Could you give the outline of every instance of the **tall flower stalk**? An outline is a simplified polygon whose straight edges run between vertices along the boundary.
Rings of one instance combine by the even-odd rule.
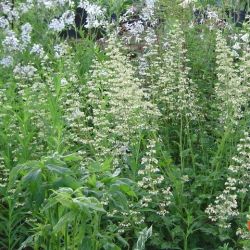
[[[150,120],[158,114],[157,108],[146,100],[140,81],[135,75],[135,70],[126,56],[121,53],[121,46],[115,38],[111,37],[108,42],[108,46],[106,52],[108,60],[101,62],[95,61],[90,79],[87,84],[89,91],[88,98],[89,110],[90,114],[89,120],[92,125],[93,139],[90,143],[94,148],[96,156],[100,159],[112,156],[117,161],[119,157],[125,156],[134,137],[140,139],[140,135],[143,130],[151,129]]]
[[[249,132],[244,132],[244,135],[237,146],[237,153],[232,159],[232,163],[228,169],[228,175],[227,179],[225,183],[225,187],[221,194],[216,197],[214,204],[209,205],[206,211],[208,214],[210,219],[218,224],[219,227],[224,228],[231,228],[231,220],[237,219],[240,213],[247,212],[248,208],[248,204],[246,204],[246,200],[249,192],[250,176],[250,137]]]
[[[197,89],[195,85],[189,77],[190,68],[188,66],[188,62],[185,36],[180,24],[177,21],[170,30],[163,43],[162,56],[162,61],[158,70],[159,72],[159,77],[152,87],[153,97],[154,100],[157,104],[166,121],[174,124],[178,124],[179,128],[178,137],[179,135],[179,150],[180,164],[183,171],[184,167],[184,158],[182,153],[185,149],[185,144],[187,144],[191,151],[191,155],[193,166],[195,165],[194,160],[194,155],[192,152],[192,148],[190,127],[190,123],[194,123],[202,117],[198,102]]]
[[[246,106],[247,100],[245,93],[246,93],[246,86],[243,85],[241,77],[239,76],[239,72],[233,60],[233,56],[232,52],[227,44],[226,40],[223,36],[221,31],[217,31],[216,45],[216,49],[217,57],[216,55],[217,71],[217,75],[218,81],[215,86],[215,93],[216,99],[218,103],[219,116],[219,120],[225,129],[229,128],[233,125],[237,125],[239,120],[239,119],[243,117],[242,107]]]
[[[247,70],[249,62],[249,54],[247,53],[243,55],[238,64],[234,62],[233,54],[231,50],[227,44],[227,40],[223,35],[221,31],[217,31],[216,44],[216,55],[217,73],[217,77],[218,81],[215,85],[215,107],[218,112],[218,119],[221,126],[222,131],[222,135],[219,142],[217,151],[214,158],[213,164],[215,167],[216,171],[218,171],[220,167],[223,155],[224,155],[228,144],[232,143],[230,141],[236,129],[236,127],[240,125],[240,121],[245,118],[246,111],[248,110],[249,83],[248,82],[249,75]],[[242,70],[245,73],[241,74]]]

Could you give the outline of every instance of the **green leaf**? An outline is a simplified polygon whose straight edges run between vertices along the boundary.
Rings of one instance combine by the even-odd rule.
[[[71,154],[67,155],[66,155],[61,158],[66,162],[73,162],[82,160],[82,157],[76,153]]]
[[[105,172],[106,171],[110,170],[111,168],[111,164],[113,160],[113,158],[109,158],[105,160],[101,167],[101,170]]]
[[[139,233],[140,235],[137,241],[136,246],[134,249],[135,250],[144,250],[145,248],[145,244],[148,239],[152,236],[152,226],[149,228],[145,228]]]
[[[120,185],[119,187],[121,191],[132,197],[136,197],[136,193],[134,192],[130,186],[123,184],[125,185]]]
[[[110,194],[112,195],[110,199],[116,207],[117,207],[123,210],[126,209],[128,209],[128,205],[127,198],[125,194],[118,190],[117,191],[117,187],[113,186],[111,190],[110,188]]]
[[[96,175],[94,174],[88,178],[88,184],[93,187],[96,187]]]
[[[57,189],[61,187],[69,187],[74,190],[82,186],[80,184],[77,180],[70,176],[63,176],[59,178],[53,183],[53,189]]]
[[[117,234],[116,233],[116,237],[120,243],[121,242],[123,245],[124,246],[125,246],[129,248],[129,244],[121,235]]]
[[[32,246],[33,244],[34,239],[34,235],[31,236],[30,236],[21,244],[20,248],[17,249],[20,250],[21,250],[29,246]]]
[[[74,174],[73,173],[69,168],[65,167],[63,167],[55,165],[50,164],[46,164],[46,168],[50,171],[54,173],[61,174],[61,175],[66,173],[70,174]]]
[[[13,168],[10,173],[9,178],[9,186],[13,186],[15,182],[15,180],[17,180],[19,176],[19,174],[25,174],[27,171],[28,170],[35,168],[33,167],[37,168],[37,166],[38,162],[34,161],[31,161],[24,164],[20,165],[19,165]]]
[[[26,182],[32,182],[36,181],[41,175],[42,171],[39,167],[39,169],[35,169],[30,171],[28,174],[23,177],[23,181]]]
[[[106,243],[103,245],[103,249],[106,250],[121,250],[121,248],[113,243],[108,243],[110,242]]]
[[[91,212],[91,210],[99,211],[100,212],[106,212],[103,208],[102,204],[95,198],[93,197],[78,197],[73,199],[73,203],[78,205],[80,209],[87,208],[89,210],[90,210],[89,212]]]
[[[57,223],[53,228],[54,233],[64,232],[65,231],[65,227],[76,218],[78,214],[74,213],[76,212],[71,211],[67,213],[61,217]]]
[[[118,167],[112,175],[110,176],[115,177],[119,176],[120,172],[121,174],[121,169],[119,168]]]

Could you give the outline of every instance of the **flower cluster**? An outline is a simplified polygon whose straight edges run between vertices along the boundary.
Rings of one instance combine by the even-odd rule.
[[[197,92],[196,86],[189,77],[189,73],[190,69],[187,65],[188,60],[186,56],[185,41],[183,32],[180,26],[177,22],[169,33],[167,38],[164,42],[165,50],[163,53],[162,66],[158,68],[159,74],[158,72],[159,78],[155,84],[152,88],[154,100],[157,100],[159,106],[162,112],[167,114],[168,118],[173,119],[178,119],[185,116],[189,120],[197,120],[198,117],[200,117],[200,111],[198,103]]]
[[[216,56],[217,68],[217,73],[218,81],[215,86],[215,93],[218,104],[218,109],[220,113],[219,119],[225,128],[229,126],[237,124],[239,119],[243,117],[243,113],[242,108],[247,105],[247,94],[248,87],[245,82],[243,82],[238,70],[237,65],[234,64],[233,59],[233,55],[231,50],[227,44],[226,39],[222,35],[222,31],[217,31],[216,48],[217,58]]]
[[[239,34],[234,34],[230,36],[231,42],[233,44],[232,46],[232,50],[234,57],[239,58],[242,50],[243,48],[243,50],[248,48],[249,38],[250,40],[249,34],[248,32],[244,32]]]
[[[89,29],[94,28],[103,27],[107,25],[107,22],[105,18],[105,12],[107,11],[100,6],[96,4],[90,3],[89,1],[85,0],[83,1],[81,0],[80,5],[79,3],[78,7],[82,8],[87,12],[87,16],[85,28]]]
[[[217,8],[212,8],[212,7],[208,5],[205,9],[203,8],[194,8],[193,12],[194,18],[191,23],[190,26],[191,28],[195,26],[195,24],[202,25],[200,24],[205,24],[206,27],[210,29],[208,30],[216,30],[219,28],[226,28],[230,29],[230,23],[229,23],[224,20],[224,16],[219,13]]]
[[[49,25],[49,29],[50,29],[55,32],[59,32],[66,28],[67,26],[74,25],[75,17],[75,13],[73,11],[69,10],[65,11],[60,18],[51,20],[51,21]]]
[[[140,207],[145,208],[150,208],[155,209],[157,214],[163,217],[168,211],[167,209],[171,203],[172,193],[170,187],[166,186],[166,180],[164,176],[161,172],[161,169],[158,167],[159,163],[157,159],[156,152],[156,141],[150,140],[147,146],[147,150],[145,155],[141,161],[142,169],[138,170],[138,174],[141,179],[138,183],[138,187],[142,189],[142,193],[143,195],[139,201]]]
[[[138,43],[142,41],[145,33],[149,27],[153,27],[157,24],[158,20],[156,16],[157,6],[157,0],[146,0],[144,4],[144,6],[141,10],[137,7],[133,6],[128,9],[122,17],[120,17],[120,22],[125,24],[118,28],[118,32],[121,32],[121,29],[125,29],[126,31],[125,35],[122,36],[126,43],[130,43],[129,44],[133,42]]]
[[[181,7],[186,8],[190,6],[188,5],[190,5],[197,2],[197,0],[183,0],[180,4]]]
[[[161,64],[162,59],[159,52],[160,47],[158,43],[158,39],[154,29],[152,28],[148,28],[145,33],[143,51],[142,55],[139,57],[138,64],[139,62],[138,68],[138,72],[144,82],[145,89],[146,89],[150,97],[153,93],[152,89],[155,87],[155,83],[159,80]]]
[[[32,54],[37,55],[40,59],[44,59],[45,55],[45,52],[43,46],[40,44],[33,44],[32,49],[31,47],[30,54]]]
[[[0,188],[5,188],[7,186],[9,174],[9,169],[7,169],[4,163],[4,159],[2,158],[0,158]]]
[[[37,0],[39,6],[44,7],[49,10],[51,10],[55,9],[59,7],[63,7],[67,5],[70,7],[73,7],[74,5],[74,1],[72,0]]]
[[[140,80],[135,77],[135,71],[128,58],[121,53],[121,47],[118,42],[114,37],[110,37],[107,52],[108,60],[104,62],[95,62],[91,76],[91,80],[88,81],[89,95],[88,93],[89,112],[91,115],[89,118],[93,126],[94,139],[92,143],[96,151],[96,155],[101,156],[100,158],[105,159],[107,156],[112,155],[119,158],[127,152],[123,149],[129,147],[130,142],[140,134],[140,131],[147,129],[151,129],[148,121],[159,114],[157,108],[144,98],[144,94],[142,89]]]
[[[66,44],[68,43],[61,43],[54,45],[54,54],[56,59],[59,59],[66,55],[69,48],[70,47]]]
[[[26,50],[31,43],[31,37],[32,27],[30,23],[26,23],[21,26],[20,38],[17,33],[10,29],[6,29],[5,33],[4,31],[5,36],[3,40],[2,41],[2,47],[4,52],[4,56],[0,61],[0,65],[2,65],[2,67],[7,68],[14,65],[13,61],[14,63],[13,57],[16,53],[23,52]]]
[[[123,234],[127,232],[133,228],[135,224],[137,227],[145,222],[145,216],[140,212],[135,210],[135,209],[133,206],[133,204],[131,204],[128,209],[129,210],[120,211],[115,209],[108,213],[107,216],[111,218],[122,218],[122,220],[123,221],[119,222],[118,229],[118,233]]]
[[[2,44],[4,51],[6,51],[8,54],[8,52],[12,52],[21,51],[22,49],[21,43],[19,39],[16,36],[15,32],[14,32],[10,30],[11,31],[8,31],[6,36],[4,40],[3,39]]]
[[[3,58],[0,60],[0,65],[4,68],[8,68],[13,65],[14,61],[12,56],[7,56]]]
[[[24,48],[29,44],[31,43],[31,35],[32,27],[29,23],[25,23],[25,24],[21,26],[21,37],[20,35],[22,43],[22,44]]]
[[[150,23],[151,27],[155,26],[157,23],[156,12],[157,8],[158,0],[145,0],[145,2],[144,7],[143,7],[141,12],[140,17],[144,22]]]
[[[9,21],[4,17],[0,17],[0,29],[7,30],[9,27]]]
[[[6,0],[2,0],[0,4],[1,13],[5,16],[0,17],[0,28],[8,29],[9,28],[9,24],[20,19],[22,16],[22,15],[26,13],[34,7],[34,0],[28,0],[20,2],[16,2],[14,6],[12,2],[13,1]],[[4,27],[2,27],[1,23],[4,24]]]
[[[17,65],[16,65],[13,71],[14,76],[16,79],[25,80],[32,80],[34,77],[37,70],[34,66],[30,65],[25,65],[23,66],[19,64]]]
[[[237,150],[238,154],[232,158],[233,163],[229,166],[228,173],[228,177],[225,183],[225,188],[221,195],[217,196],[214,205],[210,204],[206,210],[211,220],[217,222],[219,227],[225,228],[229,228],[231,226],[230,221],[239,215],[239,211],[243,207],[238,208],[239,201],[241,201],[241,207],[243,204],[244,200],[247,196],[249,192],[250,166],[250,136],[248,132],[244,132],[244,138],[242,138],[237,146]]]

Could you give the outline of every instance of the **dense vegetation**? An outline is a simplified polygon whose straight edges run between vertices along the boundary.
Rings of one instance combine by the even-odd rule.
[[[250,205],[249,201],[250,173],[250,46],[249,1],[241,1],[115,0],[75,1],[71,0],[1,0],[0,6],[0,250],[33,249],[60,250],[116,250],[123,249],[144,250],[176,249],[191,250],[199,249],[214,250],[250,249]]]

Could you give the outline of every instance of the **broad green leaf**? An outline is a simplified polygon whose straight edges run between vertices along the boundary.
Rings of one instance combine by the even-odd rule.
[[[33,182],[37,180],[41,175],[42,171],[43,170],[39,168],[37,169],[31,170],[28,174],[23,177],[23,181],[26,182]]]
[[[73,203],[77,204],[81,209],[84,208],[90,209],[90,213],[91,211],[92,210],[98,211],[101,212],[106,212],[103,208],[102,204],[95,198],[93,197],[78,197],[73,199]]]
[[[65,167],[57,166],[58,165],[47,164],[46,167],[49,171],[54,172],[52,173],[63,174],[67,173],[69,174],[73,174],[71,170],[69,168]]]
[[[121,191],[125,193],[130,196],[135,197],[136,197],[136,193],[134,192],[130,186],[126,185],[120,185],[119,187]]]
[[[68,187],[74,190],[80,187],[81,186],[79,182],[77,180],[70,176],[64,175],[66,176],[63,176],[57,179],[53,184],[53,189],[57,189],[61,187]]]

